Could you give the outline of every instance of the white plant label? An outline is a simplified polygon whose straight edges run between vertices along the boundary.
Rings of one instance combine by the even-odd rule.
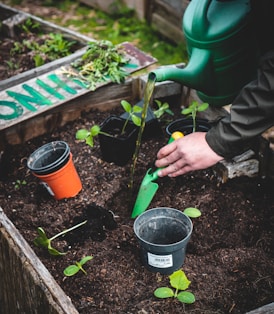
[[[148,252],[148,264],[153,267],[162,268],[168,268],[173,266],[173,258],[171,254],[169,255],[156,255]]]

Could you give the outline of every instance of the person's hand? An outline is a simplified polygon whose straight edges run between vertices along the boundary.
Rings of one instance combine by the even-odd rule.
[[[166,167],[158,172],[159,177],[167,176],[174,177],[185,174],[191,171],[204,169],[208,168],[212,166],[224,158],[215,153],[210,147],[207,143],[205,138],[206,134],[205,132],[195,132],[178,139],[171,143],[163,147],[159,150],[155,164],[157,168]]]

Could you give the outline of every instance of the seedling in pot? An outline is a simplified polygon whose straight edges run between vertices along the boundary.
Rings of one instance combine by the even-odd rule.
[[[67,253],[61,252],[51,246],[51,242],[58,237],[62,236],[71,231],[83,225],[88,221],[86,220],[68,229],[64,230],[61,232],[50,238],[48,238],[43,228],[42,227],[38,227],[38,232],[39,236],[34,239],[34,244],[39,247],[43,247],[48,249],[48,252],[52,255],[57,256],[64,255]]]
[[[184,291],[190,286],[191,281],[189,281],[185,274],[182,270],[178,270],[174,272],[169,276],[170,282],[170,284],[172,288],[168,287],[161,287],[157,288],[154,292],[154,296],[158,298],[164,299],[165,298],[172,298],[170,297],[176,298],[181,302],[187,304],[191,304],[195,302],[195,298],[194,294],[188,291]]]
[[[163,103],[159,100],[155,100],[156,106],[157,104],[157,109],[155,110],[153,110],[153,112],[156,118],[160,120],[165,113],[166,113],[173,116],[174,114],[170,108],[169,109],[169,104],[166,102]]]
[[[83,265],[89,261],[89,260],[93,259],[93,256],[85,256],[78,262],[77,260],[74,265],[69,265],[69,266],[65,268],[63,272],[65,276],[73,276],[81,270],[86,276],[87,273],[83,267]]]
[[[192,101],[192,103],[186,108],[181,111],[181,113],[187,116],[191,116],[193,121],[193,131],[191,132],[196,132],[196,122],[197,112],[202,112],[206,110],[209,106],[209,104],[207,103],[200,103],[197,101]]]
[[[125,134],[127,126],[130,120],[131,119],[133,123],[137,126],[140,126],[141,120],[141,119],[137,114],[141,112],[142,111],[142,107],[136,105],[132,106],[130,103],[125,100],[121,100],[121,105],[126,113],[128,113],[128,116],[124,123],[120,133],[119,132],[118,136],[122,136]],[[104,134],[102,135],[113,137],[114,135],[101,131],[101,129],[99,125],[93,125],[89,130],[87,129],[81,129],[76,132],[76,139],[79,140],[85,140],[86,144],[92,147],[94,146],[94,137],[98,135],[99,134]]]

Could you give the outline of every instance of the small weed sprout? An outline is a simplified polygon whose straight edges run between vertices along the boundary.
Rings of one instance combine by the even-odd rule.
[[[35,22],[30,18],[29,18],[21,25],[20,26],[25,33],[30,33],[34,31],[35,30],[39,30],[41,26],[40,23],[36,22]]]
[[[24,180],[19,180],[19,179],[15,181],[14,184],[15,189],[17,189],[17,190],[21,188],[22,186],[27,184],[28,183]]]
[[[194,294],[188,291],[184,291],[189,288],[190,282],[184,272],[182,270],[178,270],[174,272],[169,276],[170,282],[170,284],[172,288],[168,287],[161,287],[157,288],[154,292],[154,296],[158,298],[164,299],[165,298],[172,298],[170,297],[176,298],[181,302],[187,304],[191,304],[195,302],[195,298]]]
[[[85,256],[87,257],[83,257],[79,262],[77,260],[74,265],[69,265],[69,266],[65,268],[63,272],[65,276],[73,276],[81,270],[86,276],[87,274],[87,273],[83,267],[83,265],[89,261],[89,260],[93,259],[93,256]]]
[[[120,135],[124,134],[129,121],[131,119],[133,123],[137,126],[140,126],[141,120],[141,118],[136,114],[141,112],[142,111],[142,107],[136,105],[132,106],[130,103],[125,100],[121,100],[121,105],[126,113],[128,113],[128,115],[127,119],[126,119],[122,129]],[[76,139],[79,140],[85,140],[86,144],[92,147],[94,146],[94,137],[98,135],[99,134],[101,134],[112,137],[112,135],[108,133],[101,131],[101,129],[99,125],[93,125],[89,130],[87,129],[81,129],[76,132]]]
[[[200,103],[197,101],[192,101],[192,103],[188,106],[190,107],[184,108],[181,112],[181,113],[187,116],[191,116],[193,121],[193,128],[192,132],[196,132],[196,120],[197,112],[201,112],[206,110],[209,106],[209,104],[207,103]]]
[[[62,236],[71,231],[85,224],[88,221],[84,221],[68,229],[64,230],[61,232],[50,238],[48,238],[45,232],[42,227],[38,227],[38,232],[39,236],[34,239],[34,244],[39,247],[47,248],[49,253],[52,255],[56,256],[65,255],[66,253],[61,252],[56,249],[52,247],[51,242],[58,237]]]

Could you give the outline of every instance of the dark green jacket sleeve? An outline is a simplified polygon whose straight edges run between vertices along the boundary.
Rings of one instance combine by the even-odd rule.
[[[274,125],[274,50],[270,51],[261,60],[258,72],[257,79],[244,87],[239,95],[232,104],[230,114],[222,119],[207,132],[206,139],[209,145],[217,154],[226,158],[231,158],[241,153],[250,148],[255,137],[256,137],[265,131],[265,130]]]

